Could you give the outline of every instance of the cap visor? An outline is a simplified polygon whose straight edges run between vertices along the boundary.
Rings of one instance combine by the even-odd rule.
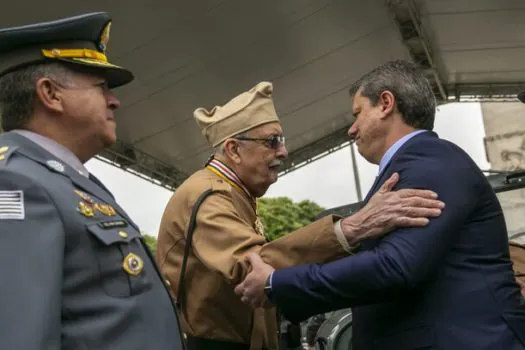
[[[108,62],[103,62],[98,60],[86,58],[68,58],[59,60],[77,65],[89,67],[98,70],[106,77],[109,88],[114,88],[130,83],[134,78],[133,74],[125,68],[112,64]]]

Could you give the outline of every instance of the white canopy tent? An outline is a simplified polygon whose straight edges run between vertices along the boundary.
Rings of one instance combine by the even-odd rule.
[[[525,2],[521,0],[366,0],[273,0],[263,1],[241,0],[192,0],[185,1],[151,0],[112,1],[92,0],[88,2],[57,0],[42,2],[21,0],[10,3],[0,14],[1,27],[55,19],[87,12],[109,11],[114,19],[108,51],[109,59],[132,70],[137,77],[133,83],[116,91],[123,103],[117,114],[119,143],[101,155],[101,159],[172,189],[203,164],[211,152],[192,118],[192,111],[198,107],[214,107],[263,80],[274,82],[275,103],[285,131],[290,156],[283,171],[290,171],[319,157],[345,146],[347,129],[351,121],[347,89],[351,83],[371,68],[389,59],[401,58],[413,60],[426,69],[440,103],[480,100],[515,100],[516,93],[525,87]]]

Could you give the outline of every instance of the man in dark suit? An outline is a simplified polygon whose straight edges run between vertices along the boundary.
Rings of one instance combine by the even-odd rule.
[[[110,19],[107,13],[93,13],[55,21],[0,30],[0,103],[3,133],[0,137],[0,324],[0,349],[84,350],[93,349],[132,350],[180,350],[184,348],[176,311],[169,291],[140,233],[140,229],[119,205],[107,188],[84,167],[84,163],[116,141],[114,111],[121,105],[112,90],[134,80],[131,72],[108,62],[105,52],[109,38]]]
[[[435,191],[446,206],[441,216],[433,219],[426,228],[398,228],[386,237],[363,242],[359,253],[325,265],[304,265],[274,271],[254,255],[249,256],[253,268],[252,273],[235,289],[244,301],[256,306],[264,303],[263,286],[270,301],[276,304],[290,321],[300,321],[311,315],[353,306],[353,344],[355,350],[372,349],[406,350],[413,349],[490,349],[525,350],[525,304],[514,278],[510,260],[506,227],[501,207],[491,187],[478,167],[464,151],[452,143],[441,139],[432,131],[436,106],[431,87],[422,73],[413,65],[399,60],[382,65],[368,73],[352,87],[353,111],[356,119],[348,134],[355,139],[360,153],[369,161],[379,165],[379,174],[365,202],[392,173],[398,172],[401,178],[395,188],[426,188]]]

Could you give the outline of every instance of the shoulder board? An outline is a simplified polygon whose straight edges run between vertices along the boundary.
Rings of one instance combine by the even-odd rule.
[[[18,146],[8,145],[0,145],[0,168],[6,166],[11,157],[15,152],[18,148]]]

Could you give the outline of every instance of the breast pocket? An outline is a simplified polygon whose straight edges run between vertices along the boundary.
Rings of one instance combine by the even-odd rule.
[[[116,297],[127,297],[143,293],[152,287],[151,278],[148,274],[153,272],[147,270],[150,265],[148,260],[149,258],[142,245],[140,233],[131,226],[117,227],[114,225],[109,225],[105,222],[90,224],[86,226],[88,232],[92,235],[94,252],[97,258],[100,280],[104,290],[108,295]]]

